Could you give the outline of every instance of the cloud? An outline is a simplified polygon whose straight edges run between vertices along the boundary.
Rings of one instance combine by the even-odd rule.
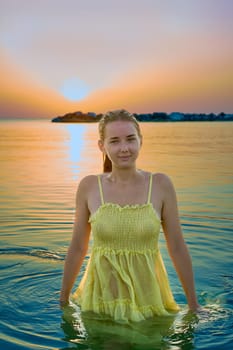
[[[205,113],[216,112],[227,112],[231,113],[233,106],[233,73],[232,64],[230,59],[225,59],[221,66],[214,62],[205,61],[197,62],[171,62],[171,64],[148,67],[140,71],[131,71],[126,75],[122,76],[110,87],[97,92],[90,95],[88,99],[81,101],[80,106],[84,108],[86,105],[93,106],[94,110],[100,111],[117,108],[127,108],[133,112],[150,112],[159,111],[172,112],[172,111]]]
[[[33,79],[28,72],[23,69],[9,58],[5,53],[1,52],[1,58],[0,60],[1,70],[0,89],[1,117],[14,117],[18,118],[23,117],[31,118],[38,117],[49,117],[58,113],[65,113],[67,109],[71,109],[75,107],[75,105],[66,101],[64,97],[60,95],[55,91],[44,86],[43,86]]]
[[[193,61],[174,61],[169,64],[152,65],[140,70],[132,70],[114,80],[112,84],[91,94],[77,103],[67,101],[64,97],[53,90],[39,84],[26,72],[5,57],[1,62],[2,69],[0,86],[1,90],[0,98],[1,106],[1,117],[44,117],[49,118],[77,110],[99,112],[104,112],[110,109],[121,108],[126,108],[133,112],[146,112],[161,111],[170,112],[174,111],[189,112],[232,112],[233,70],[230,57],[223,60],[220,66],[218,61],[199,60]]]

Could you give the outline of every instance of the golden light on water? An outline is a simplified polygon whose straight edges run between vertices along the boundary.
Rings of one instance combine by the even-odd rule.
[[[78,163],[80,162],[83,151],[84,145],[84,135],[87,128],[86,125],[82,124],[68,124],[64,125],[64,127],[65,131],[66,129],[68,133],[68,138],[66,142],[67,149],[68,153],[68,159],[70,162],[73,174],[74,177],[78,175],[79,169]]]

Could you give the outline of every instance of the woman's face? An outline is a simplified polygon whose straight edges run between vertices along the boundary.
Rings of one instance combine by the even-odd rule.
[[[106,153],[112,162],[113,166],[120,168],[127,168],[133,166],[138,156],[141,145],[141,139],[138,134],[137,130],[133,122],[127,121],[115,121],[107,123],[105,130],[105,136],[104,141],[99,141],[99,145],[101,150]]]

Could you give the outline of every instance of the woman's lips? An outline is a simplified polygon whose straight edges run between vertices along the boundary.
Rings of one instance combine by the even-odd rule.
[[[131,157],[129,156],[120,156],[119,159],[122,160],[127,160]]]

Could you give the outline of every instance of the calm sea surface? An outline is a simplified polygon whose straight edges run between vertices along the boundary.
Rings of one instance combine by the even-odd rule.
[[[63,314],[59,308],[58,300],[64,259],[71,235],[74,209],[74,199],[77,185],[82,177],[91,173],[95,174],[101,171],[101,155],[96,145],[98,136],[96,124],[60,124],[47,121],[0,121],[0,222],[0,348],[5,350],[14,349],[129,349],[186,349],[233,349],[233,309],[233,265],[232,261],[233,207],[233,123],[141,123],[145,141],[137,166],[153,172],[165,172],[172,178],[177,190],[181,220],[184,235],[192,256],[195,274],[197,292],[200,303],[208,309],[208,313],[196,317],[186,312],[184,295],[167,253],[162,233],[160,246],[176,300],[183,307],[181,312],[174,320],[160,319],[133,326],[118,326],[114,324],[80,319],[79,310],[69,306]],[[87,256],[82,272],[88,259]]]

